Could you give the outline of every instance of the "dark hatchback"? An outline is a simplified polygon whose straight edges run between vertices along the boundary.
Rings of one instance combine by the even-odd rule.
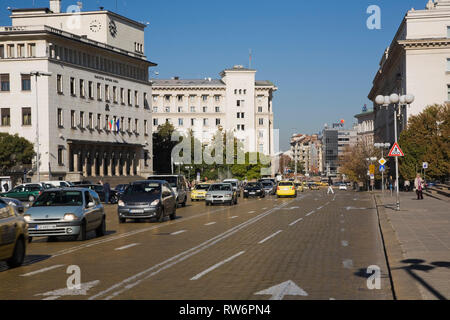
[[[147,181],[138,181],[130,184],[121,196],[118,202],[118,213],[119,223],[125,223],[127,219],[149,219],[156,218],[159,222],[163,222],[165,217],[169,216],[171,220],[176,219],[176,215],[177,203],[176,196],[170,186],[166,181],[154,180],[149,180]]]
[[[99,195],[101,202],[105,202],[105,193],[102,185],[96,184],[84,184],[80,185],[76,185],[77,188],[84,188],[89,189],[96,192]],[[109,199],[109,203],[112,204],[117,204],[118,200],[118,194],[116,190],[111,189],[110,192]]]
[[[265,191],[263,185],[260,183],[249,183],[245,186],[244,191],[244,198],[255,197],[265,198]]]

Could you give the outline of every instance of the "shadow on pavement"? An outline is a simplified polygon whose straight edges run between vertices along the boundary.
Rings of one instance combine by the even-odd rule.
[[[46,260],[52,257],[49,255],[27,255],[22,266],[29,266]],[[9,268],[6,263],[2,262],[0,262],[0,272],[3,272],[9,270]]]

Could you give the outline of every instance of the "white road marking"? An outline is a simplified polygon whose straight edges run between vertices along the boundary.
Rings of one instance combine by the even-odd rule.
[[[320,206],[322,207],[317,208],[317,210],[321,210],[324,206]]]
[[[187,232],[187,230],[182,230],[178,231],[170,234],[173,235],[177,235]]]
[[[309,216],[315,213],[315,211],[312,211],[308,213],[307,212],[306,216]]]
[[[216,222],[212,222],[205,224],[205,226],[210,226],[216,224]]]
[[[234,216],[230,217],[230,219],[235,219],[239,217],[237,216]]]
[[[308,292],[307,294],[303,289],[299,287],[292,281],[288,281],[272,287],[268,289],[257,292],[255,295],[269,295],[271,296],[270,300],[283,300],[284,296],[308,296]]]
[[[256,211],[250,211],[249,214],[257,213],[256,212]]]
[[[289,226],[293,226],[299,222],[303,220],[303,218],[301,218],[295,221],[290,224],[289,225]]]
[[[342,241],[341,242],[342,246],[344,247],[348,247],[349,243],[348,241],[344,240]]]
[[[94,300],[106,295],[110,294],[103,299],[105,300],[110,300],[126,291],[131,289],[144,281],[177,264],[197,254],[222,241],[226,239],[245,228],[268,216],[291,203],[291,201],[283,203],[279,206],[272,209],[250,219],[228,230],[223,233],[212,238],[196,246],[186,250],[158,264],[148,268],[134,275],[119,282],[89,298],[89,300]]]
[[[50,301],[51,301],[59,299],[61,296],[52,296],[48,297],[41,300]]]
[[[216,264],[202,272],[190,279],[192,281],[198,280],[199,279],[208,273],[231,261],[243,254],[246,252],[244,251],[242,251],[238,253],[229,258],[226,259]]]
[[[39,270],[24,274],[23,274],[19,276],[25,277],[29,277],[38,274],[53,270],[65,266],[63,265],[55,265],[50,267],[44,268]]]
[[[350,259],[346,260],[344,260],[343,263],[343,267],[347,269],[349,269],[353,268],[353,261]]]
[[[100,283],[101,282],[97,280],[91,282],[82,284],[80,285],[80,289],[74,289],[64,288],[39,294],[34,295],[37,296],[42,296],[47,297],[46,300],[55,300],[63,296],[79,296],[83,295],[83,296],[87,295],[87,292],[94,287]]]
[[[268,208],[266,207],[264,208],[262,208],[262,210],[266,210]]]
[[[125,250],[129,248],[134,247],[139,245],[139,243],[135,243],[121,247],[115,249],[115,251],[120,251]]]
[[[280,230],[278,231],[266,238],[259,242],[258,244],[262,244],[269,240],[273,238],[282,232],[282,230]]]

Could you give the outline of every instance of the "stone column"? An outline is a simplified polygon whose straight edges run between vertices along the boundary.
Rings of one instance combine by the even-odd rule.
[[[100,162],[99,166],[99,170],[100,176],[104,177],[105,175],[105,160],[106,162],[105,155],[105,151],[103,147],[101,149],[100,147],[99,158]]]
[[[129,157],[129,153],[128,151],[124,151],[123,154],[123,160],[122,171],[123,169],[122,175],[124,176],[128,176],[127,170],[128,166]]]
[[[85,151],[83,151],[81,155],[82,160],[81,161],[82,173],[84,177],[87,177],[88,173],[87,171],[88,159],[88,153]]]
[[[116,152],[115,159],[115,176],[120,176],[121,156],[121,151],[116,149],[115,154]]]
[[[113,177],[113,165],[114,165],[113,161],[112,152],[110,148],[108,148],[107,155],[107,175],[111,177],[112,175]]]
[[[90,165],[91,169],[91,176],[95,177],[97,176],[96,169],[98,161],[98,152],[94,151],[92,152],[91,153],[91,161]]]

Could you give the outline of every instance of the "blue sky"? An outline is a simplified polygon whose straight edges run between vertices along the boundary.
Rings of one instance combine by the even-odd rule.
[[[149,59],[159,64],[156,69],[162,79],[177,76],[184,78],[218,78],[219,71],[237,64],[248,65],[248,51],[252,48],[253,56],[252,67],[258,70],[257,79],[274,81],[279,89],[274,99],[275,127],[280,129],[280,145],[283,150],[289,149],[289,137],[296,132],[311,134],[321,131],[325,123],[330,124],[344,118],[349,128],[354,121],[353,116],[359,112],[364,104],[370,104],[367,97],[383,51],[390,43],[408,9],[424,9],[427,0],[323,0],[319,1],[307,0],[225,0],[169,0],[165,1],[119,0],[83,0],[83,10],[96,9],[100,6],[139,21],[151,23],[146,33],[146,53]],[[0,25],[9,25],[7,6],[20,8],[33,6],[48,7],[48,0],[0,0]],[[381,7],[382,30],[370,30],[366,28],[367,7],[374,4]],[[77,1],[63,1],[63,9]]]

